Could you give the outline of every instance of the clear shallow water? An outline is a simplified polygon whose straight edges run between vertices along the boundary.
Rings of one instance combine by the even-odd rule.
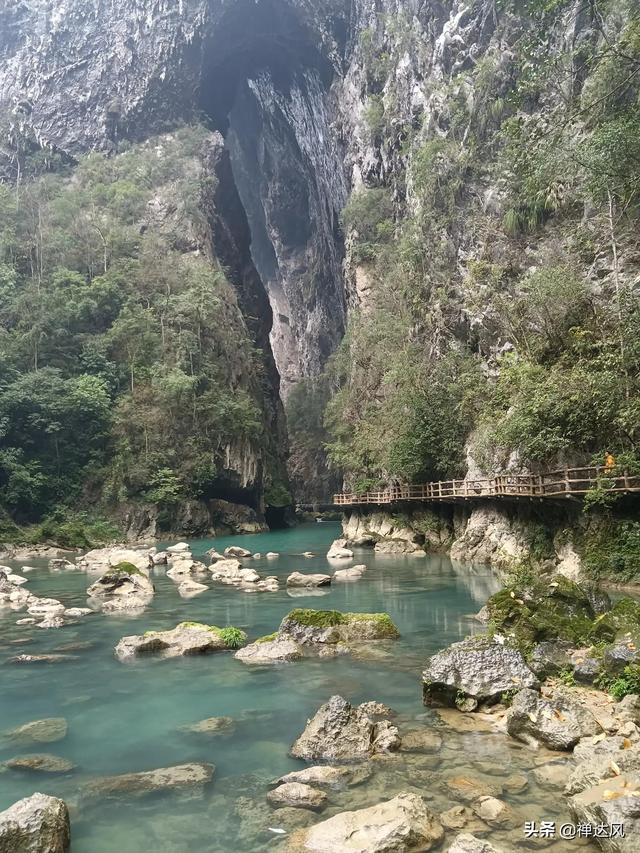
[[[0,661],[18,653],[40,654],[79,644],[75,660],[49,665],[0,665],[0,729],[5,730],[42,717],[63,716],[68,720],[69,736],[57,743],[21,747],[0,738],[0,763],[17,754],[43,752],[71,759],[77,769],[61,776],[0,770],[0,810],[36,790],[64,797],[72,808],[72,853],[131,853],[148,849],[160,853],[246,853],[280,847],[282,839],[267,830],[281,825],[264,800],[269,780],[304,765],[287,757],[290,745],[319,705],[336,692],[355,702],[373,699],[390,704],[399,714],[401,729],[444,723],[421,705],[420,672],[426,656],[476,629],[470,617],[498,586],[491,573],[454,566],[446,557],[417,558],[375,555],[365,550],[355,558],[370,567],[362,581],[333,585],[327,593],[292,597],[283,585],[278,593],[248,594],[227,586],[211,584],[210,591],[184,601],[162,567],[155,572],[156,597],[144,614],[134,617],[96,615],[61,629],[46,630],[14,625],[23,614],[0,609]],[[375,657],[363,661],[345,657],[251,669],[227,654],[164,661],[148,658],[126,666],[113,658],[113,647],[122,636],[152,629],[170,629],[183,619],[242,627],[252,639],[275,630],[284,615],[294,606],[389,613],[401,631],[402,639],[376,650]],[[401,790],[414,789],[433,800],[433,807],[442,810],[460,801],[446,791],[445,777],[465,771],[482,772],[489,781],[532,767],[531,755],[502,735],[458,732],[442,727],[444,746],[439,755],[399,755],[376,763],[376,773],[366,785],[334,795],[324,817],[344,809],[371,805]],[[279,551],[280,560],[252,560],[258,572],[286,577],[292,570],[333,572],[324,556],[330,542],[340,534],[338,524],[307,524],[293,530],[191,542],[194,555],[235,543],[259,552]],[[167,795],[128,801],[80,799],[84,782],[102,775],[151,769],[191,761],[215,763],[215,779],[202,796]],[[32,592],[59,598],[68,606],[84,606],[86,587],[95,579],[79,571],[51,572],[43,565],[28,575]],[[518,830],[492,835],[509,849],[519,849],[524,820],[552,819],[563,810],[553,792],[538,791],[532,779],[526,793],[503,797],[524,812]],[[232,716],[237,724],[232,735],[212,737],[181,732],[179,727],[213,716]],[[314,551],[315,558],[301,558],[302,551]]]

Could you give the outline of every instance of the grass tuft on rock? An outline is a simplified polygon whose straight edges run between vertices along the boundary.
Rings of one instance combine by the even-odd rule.
[[[234,626],[229,626],[222,628],[197,622],[185,621],[175,626],[179,629],[195,629],[214,633],[221,637],[229,649],[238,649],[245,645],[247,638],[246,633],[240,629]]]

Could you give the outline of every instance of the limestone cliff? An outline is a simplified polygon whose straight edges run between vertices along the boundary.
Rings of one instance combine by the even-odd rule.
[[[39,0],[29,3],[17,1],[3,9],[0,30],[0,111],[7,116],[2,168],[15,179],[25,151],[36,145],[72,156],[92,149],[109,150],[203,117],[224,135],[229,158],[220,200],[231,230],[220,229],[225,245],[217,247],[234,273],[242,310],[264,352],[269,342],[284,396],[300,379],[318,375],[344,334],[349,314],[372,312],[380,272],[362,250],[363,233],[340,226],[340,214],[350,193],[363,187],[383,191],[390,210],[382,222],[387,240],[405,221],[422,221],[420,273],[412,299],[424,306],[423,317],[409,326],[411,339],[423,337],[426,367],[447,352],[473,354],[480,377],[498,378],[505,354],[527,350],[528,336],[540,334],[544,324],[535,316],[525,334],[504,319],[503,305],[521,296],[523,276],[547,266],[580,270],[596,299],[631,285],[638,274],[634,236],[622,227],[612,244],[602,242],[604,220],[576,201],[562,180],[545,178],[526,209],[511,198],[514,179],[502,159],[506,146],[497,132],[508,118],[517,130],[514,146],[529,147],[525,130],[571,105],[576,139],[585,132],[580,97],[596,83],[589,74],[628,25],[631,5],[603,9],[575,0],[549,4],[488,0],[318,0],[180,0],[179,4],[161,0]],[[468,466],[475,477],[483,470],[522,466],[511,447],[495,448],[488,431],[467,434]],[[363,373],[361,406],[384,399],[389,390],[366,358],[352,349],[353,374]],[[317,488],[327,481],[323,458],[308,458],[296,470],[323,469]],[[580,461],[587,453],[561,446],[557,458]],[[268,406],[274,407],[275,371],[269,367]],[[503,222],[521,226],[528,215],[541,228],[508,229]],[[539,73],[546,55],[557,73]],[[398,287],[410,275],[398,268]],[[407,264],[415,247],[407,243]]]

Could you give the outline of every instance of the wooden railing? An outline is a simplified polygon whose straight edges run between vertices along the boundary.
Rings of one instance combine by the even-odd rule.
[[[612,471],[602,467],[586,467],[582,468],[566,468],[535,475],[508,474],[487,478],[440,481],[423,484],[392,486],[382,490],[363,493],[341,493],[333,496],[333,505],[344,506],[372,504],[377,505],[408,501],[453,501],[490,498],[563,498],[583,496],[598,483],[609,492],[640,492],[640,476],[621,473],[616,469]]]

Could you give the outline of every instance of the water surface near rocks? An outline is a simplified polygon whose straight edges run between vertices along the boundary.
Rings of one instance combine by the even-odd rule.
[[[36,790],[64,797],[72,809],[73,853],[184,853],[246,853],[283,847],[283,837],[269,832],[283,823],[264,801],[270,779],[305,765],[286,756],[290,745],[318,706],[336,692],[355,702],[376,698],[398,710],[401,729],[439,725],[444,745],[438,755],[402,754],[375,762],[375,773],[366,785],[333,795],[324,817],[344,809],[371,805],[401,790],[417,790],[439,811],[462,801],[447,788],[444,778],[472,772],[492,788],[511,774],[529,771],[535,763],[531,753],[499,734],[455,732],[421,704],[420,669],[427,655],[477,629],[470,617],[499,585],[489,572],[454,566],[448,558],[435,556],[425,558],[356,554],[356,560],[370,566],[362,581],[333,585],[327,593],[290,596],[283,581],[292,570],[333,572],[324,555],[339,531],[338,524],[305,524],[293,530],[190,542],[195,555],[236,543],[257,552],[280,551],[279,560],[251,560],[261,574],[278,574],[283,582],[279,593],[248,594],[212,582],[210,591],[183,601],[162,567],[153,572],[157,596],[144,614],[134,617],[96,615],[61,629],[46,630],[14,625],[23,614],[0,609],[0,727],[5,730],[42,717],[64,716],[70,725],[67,737],[58,743],[23,746],[0,739],[0,762],[26,752],[45,752],[71,760],[77,769],[59,777],[0,769],[0,810]],[[253,638],[274,631],[284,615],[294,606],[389,613],[401,631],[402,640],[380,647],[366,661],[346,657],[251,669],[227,654],[163,661],[147,659],[126,666],[113,657],[113,647],[123,635],[170,628],[184,620],[240,626]],[[97,776],[144,770],[190,761],[206,761],[217,765],[213,784],[201,796],[169,795],[136,800],[90,802],[80,799],[84,782]],[[566,818],[562,801],[553,791],[539,790],[530,774],[528,788],[520,794],[502,794],[523,817],[515,829],[491,831],[490,838],[508,850],[521,849],[523,820]],[[79,571],[50,572],[43,561],[30,563],[38,568],[28,575],[32,592],[59,598],[68,606],[85,605],[85,589],[94,578]],[[185,733],[179,727],[213,716],[231,716],[236,722],[234,733],[215,737]],[[11,665],[3,662],[18,653],[38,654],[62,650],[77,656],[74,660],[48,665]],[[301,822],[323,819],[303,812]],[[302,551],[313,551],[316,557],[302,558]]]

